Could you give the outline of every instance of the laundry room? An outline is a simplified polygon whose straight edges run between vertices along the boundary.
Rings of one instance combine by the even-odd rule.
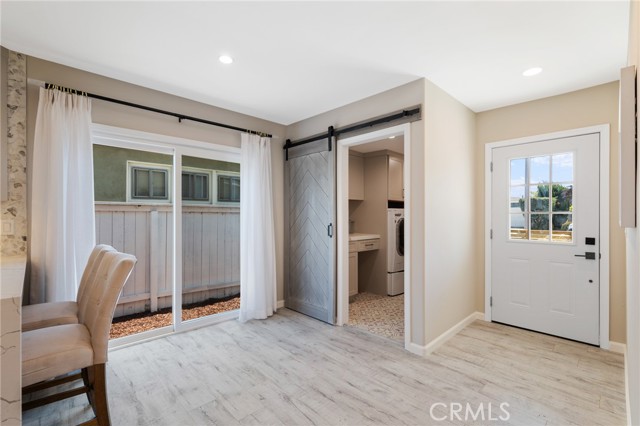
[[[349,317],[348,324],[380,336],[398,341],[404,341],[404,184],[403,180],[404,168],[403,135],[398,135],[360,145],[350,147],[349,152]]]

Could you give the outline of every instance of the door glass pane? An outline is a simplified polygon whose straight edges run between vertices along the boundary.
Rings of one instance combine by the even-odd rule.
[[[100,145],[93,145],[96,243],[112,245],[116,250],[136,256],[137,262],[123,289],[116,308],[109,338],[118,338],[173,325],[172,307],[173,291],[173,213],[167,183],[171,173],[172,155]],[[139,169],[130,166],[132,162],[143,164]],[[160,195],[165,199],[152,199],[153,194]],[[146,198],[135,199],[136,193]]]
[[[572,242],[573,238],[573,231],[572,214],[552,214],[552,238],[554,241],[565,242]]]
[[[553,211],[558,212],[573,212],[573,185],[569,184],[553,184],[553,205]]]
[[[532,212],[545,212],[549,211],[549,185],[541,184],[529,187],[529,199],[530,207]]]
[[[519,159],[512,159],[510,162],[510,183],[512,186],[517,185],[525,185],[526,167],[526,158],[521,158]]]
[[[240,170],[240,164],[196,157],[182,156],[182,190],[182,322],[238,309],[240,301],[240,210],[239,199],[234,203],[228,202],[218,203],[220,193],[231,192],[230,185],[228,189],[218,184],[219,180],[214,177],[222,173],[237,174]]]
[[[562,154],[556,154],[552,156],[552,182],[573,182],[573,153],[564,153]]]
[[[549,214],[531,214],[531,226],[530,224],[531,232],[531,240],[549,240]]]
[[[528,239],[528,230],[526,224],[527,213],[521,213],[519,214],[510,214],[510,239]]]
[[[529,159],[530,169],[530,184],[543,183],[550,183],[550,156],[541,156],[539,157],[532,157]]]

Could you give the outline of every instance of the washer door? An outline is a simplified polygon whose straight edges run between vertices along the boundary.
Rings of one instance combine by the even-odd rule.
[[[396,251],[399,256],[404,257],[404,219],[402,216],[396,223]]]

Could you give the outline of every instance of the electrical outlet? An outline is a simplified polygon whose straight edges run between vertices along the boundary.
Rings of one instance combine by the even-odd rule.
[[[1,235],[8,236],[14,235],[15,231],[15,224],[14,220],[2,220],[1,223]]]

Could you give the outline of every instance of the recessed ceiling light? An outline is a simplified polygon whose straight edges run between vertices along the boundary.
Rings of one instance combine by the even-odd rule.
[[[542,72],[542,68],[538,67],[534,67],[529,69],[528,69],[523,72],[522,75],[526,77],[534,76]]]
[[[233,58],[227,55],[223,55],[219,57],[219,61],[224,64],[229,64],[233,63]]]

